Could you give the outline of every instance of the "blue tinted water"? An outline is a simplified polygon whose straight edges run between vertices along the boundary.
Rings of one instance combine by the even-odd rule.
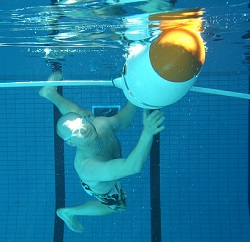
[[[162,241],[249,241],[250,235],[248,197],[248,101],[239,99],[202,94],[188,93],[185,97],[175,104],[164,108],[166,129],[161,135],[161,205]],[[104,1],[86,1],[78,5],[51,6],[49,1],[33,1],[22,1],[2,2],[0,13],[1,82],[45,80],[50,73],[53,63],[61,63],[65,79],[113,79],[120,75],[127,53],[127,48],[131,41],[125,34],[134,29],[140,41],[150,41],[158,29],[145,33],[145,12],[155,12],[162,11],[162,1],[157,5],[142,9],[148,3],[144,1],[103,10],[108,6]],[[0,207],[0,241],[53,241],[55,226],[55,186],[53,112],[53,106],[38,96],[38,88],[30,88],[0,89],[1,136],[0,181],[1,194]],[[244,1],[227,1],[217,2],[209,0],[205,2],[195,1],[190,2],[176,1],[172,9],[204,8],[203,29],[202,37],[206,43],[206,62],[196,85],[200,86],[249,93],[249,5]],[[82,219],[85,229],[84,234],[76,234],[64,228],[64,241],[151,241],[149,161],[142,173],[123,180],[123,185],[128,195],[128,210],[121,214],[103,218],[89,217]],[[112,87],[64,87],[64,95],[87,108],[98,105],[123,105],[126,100],[122,92]],[[82,190],[72,164],[74,153],[72,148],[65,146],[65,170],[66,206],[78,205],[90,198]],[[122,144],[125,157],[136,144],[141,128],[141,110],[132,125],[126,132],[118,134]],[[138,13],[138,22],[129,27],[123,22]]]

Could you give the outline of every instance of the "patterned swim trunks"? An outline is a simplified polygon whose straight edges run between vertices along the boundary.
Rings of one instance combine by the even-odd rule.
[[[86,193],[87,193],[92,196],[93,196],[98,199],[101,203],[107,206],[111,209],[115,211],[123,211],[126,207],[126,194],[123,189],[122,190],[119,180],[114,186],[108,193],[104,194],[96,194],[91,190],[89,186],[82,181],[81,182],[82,186]]]

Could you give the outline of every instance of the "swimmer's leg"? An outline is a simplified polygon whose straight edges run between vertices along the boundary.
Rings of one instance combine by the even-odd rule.
[[[81,223],[77,220],[76,216],[101,216],[108,215],[116,213],[117,212],[109,208],[105,205],[103,204],[99,201],[89,201],[80,206],[65,208],[61,208],[57,209],[56,213],[66,224],[72,231],[81,233],[82,231],[83,233],[83,227]]]
[[[82,116],[84,117],[92,114],[91,113],[91,112],[87,110],[85,110],[76,104],[60,95],[57,91],[57,88],[52,86],[45,86],[40,89],[39,94],[41,96],[52,102],[59,110],[61,114],[65,114],[69,112],[74,112],[78,113]],[[58,81],[62,80],[62,74],[59,72],[55,72],[48,77],[48,81]]]

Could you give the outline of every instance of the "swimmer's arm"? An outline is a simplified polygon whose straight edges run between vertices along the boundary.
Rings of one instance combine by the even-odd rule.
[[[138,143],[134,149],[129,155],[126,159],[118,159],[110,160],[105,162],[93,159],[89,159],[86,163],[85,161],[81,171],[77,170],[80,172],[80,177],[86,181],[108,181],[117,180],[122,178],[128,176],[141,172],[142,169],[148,157],[151,147],[153,139],[153,136],[149,136],[142,132]]]
[[[148,157],[151,148],[154,135],[158,133],[164,129],[164,126],[161,126],[161,124],[164,119],[161,112],[157,111],[148,116],[149,118],[144,123],[144,128],[142,132],[138,142],[136,146],[126,159],[116,159],[105,162],[100,161],[96,160],[90,160],[84,164],[80,172],[84,180],[89,181],[110,181],[115,180],[131,175],[141,172],[142,169]]]
[[[127,104],[115,115],[109,118],[109,121],[114,131],[121,131],[129,127],[136,114],[137,108],[136,106],[129,102],[127,102]]]

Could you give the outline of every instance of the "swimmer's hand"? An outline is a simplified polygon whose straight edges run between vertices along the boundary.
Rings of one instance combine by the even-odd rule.
[[[147,134],[148,135],[152,136],[160,132],[165,129],[164,125],[162,125],[162,123],[165,119],[165,118],[162,111],[156,110],[151,113],[149,113],[149,110],[144,110],[143,117],[143,121],[144,127],[143,132]]]

